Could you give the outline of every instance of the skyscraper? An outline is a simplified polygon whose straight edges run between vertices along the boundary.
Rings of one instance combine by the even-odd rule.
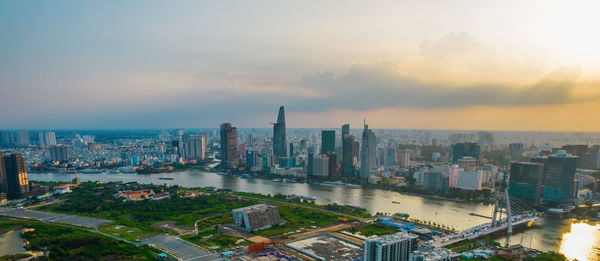
[[[287,145],[286,136],[286,130],[284,110],[284,106],[281,106],[278,113],[277,122],[273,124],[273,153],[275,162],[280,157],[287,157],[287,152],[286,143]]]
[[[17,138],[19,147],[20,146],[26,146],[30,145],[30,141],[29,132],[26,130],[21,130],[17,132]]]
[[[361,178],[366,179],[369,177],[369,171],[375,168],[376,164],[376,145],[377,147],[376,137],[373,131],[368,129],[368,126],[365,119],[364,125],[364,129],[362,135],[361,161],[360,176]]]
[[[322,143],[321,150],[321,154],[325,154],[329,152],[335,152],[335,130],[323,130],[322,133],[321,138],[322,140],[321,145]]]
[[[201,161],[205,159],[206,145],[205,136],[201,135],[184,135],[182,140],[183,144],[183,148],[184,158],[187,160]]]
[[[4,158],[2,152],[0,152],[0,193],[7,193],[8,191],[7,183],[6,178],[6,173],[4,163]]]
[[[14,135],[12,132],[8,131],[0,131],[0,145],[13,145],[16,143],[15,140]]]
[[[46,131],[42,132],[38,132],[39,144],[41,146],[52,146],[57,144],[56,141],[56,136],[54,132]]]
[[[237,149],[237,128],[232,126],[230,123],[223,123],[220,128],[221,142],[221,156],[222,164],[229,168],[233,167],[237,165],[238,154]]]
[[[349,133],[350,129],[350,125],[348,124],[343,124],[341,128],[341,143],[340,141],[341,147],[341,159],[343,163],[344,153],[345,140]]]
[[[568,204],[572,204],[574,196],[574,184],[576,165],[578,158],[559,150],[557,154],[544,157],[532,158],[531,161],[543,164],[543,171],[544,173],[542,182],[544,187],[542,200],[544,205]]]
[[[52,162],[59,162],[63,163],[68,162],[68,150],[66,146],[62,145],[54,145],[49,148],[50,157]]]
[[[349,124],[346,124],[342,125],[342,129],[341,136],[343,142],[344,138],[350,134],[350,126]]]
[[[511,164],[510,171],[510,176],[509,193],[514,196],[524,200],[527,200],[536,205],[540,203],[540,201],[543,196],[543,171],[544,167],[542,163],[528,162],[515,162]]]
[[[512,159],[517,159],[521,157],[522,157],[523,151],[524,146],[523,143],[513,143],[509,144],[509,158]]]
[[[9,199],[16,199],[26,197],[29,191],[28,178],[27,176],[25,159],[23,155],[19,153],[12,153],[14,154],[3,156],[6,176],[6,181],[8,189],[7,195]]]
[[[344,139],[343,149],[342,168],[343,174],[347,176],[352,176],[355,172],[355,164],[358,160],[359,154],[359,148],[360,146],[358,141],[356,141],[353,135],[347,135]]]

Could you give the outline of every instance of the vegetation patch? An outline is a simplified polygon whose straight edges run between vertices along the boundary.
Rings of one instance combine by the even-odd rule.
[[[363,236],[368,237],[375,236],[379,236],[397,233],[399,231],[398,230],[390,226],[385,225],[378,223],[375,222],[371,223],[365,223],[355,227],[354,227],[348,231],[355,234],[358,233]]]
[[[28,243],[25,248],[32,251],[42,251],[48,253],[48,260],[115,260],[119,259],[136,260],[153,260],[154,256],[154,252],[148,247],[137,247],[131,244],[104,236],[93,232],[60,225],[48,224],[35,221],[27,221],[0,219],[0,226],[17,225],[28,229],[21,235]]]
[[[9,255],[4,256],[0,257],[0,261],[15,261],[25,258],[32,256],[30,254],[20,253],[19,254]]]

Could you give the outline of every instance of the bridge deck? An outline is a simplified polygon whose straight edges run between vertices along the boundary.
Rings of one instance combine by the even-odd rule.
[[[492,227],[491,222],[482,224],[453,234],[442,237],[435,238],[427,242],[429,244],[435,247],[441,247],[445,246],[465,240],[475,239],[501,230],[507,229],[508,225],[505,220],[498,226]],[[540,218],[539,216],[532,214],[526,214],[513,217],[512,221],[512,225],[515,226],[535,220]]]

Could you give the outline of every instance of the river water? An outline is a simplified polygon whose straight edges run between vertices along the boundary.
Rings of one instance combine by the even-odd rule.
[[[282,183],[269,180],[256,178],[246,179],[228,175],[222,175],[195,170],[188,170],[179,172],[147,175],[129,174],[74,174],[32,173],[28,175],[30,180],[37,181],[69,181],[78,176],[83,181],[102,181],[107,182],[114,181],[177,185],[188,187],[199,187],[214,186],[218,188],[226,188],[234,191],[251,192],[265,194],[293,194],[311,196],[315,197],[317,203],[322,204],[337,203],[363,207],[372,213],[382,212],[392,214],[398,212],[408,213],[412,218],[430,221],[459,229],[465,229],[482,223],[489,222],[489,219],[470,215],[474,213],[490,217],[493,211],[492,206],[478,203],[453,201],[410,195],[379,189],[368,189],[301,183]],[[558,251],[570,258],[576,258],[580,260],[597,260],[597,258],[581,258],[587,256],[593,256],[598,254],[597,249],[600,245],[600,226],[590,222],[583,223],[573,220],[558,220],[544,218],[533,223],[529,229],[515,232],[510,238],[502,237],[497,240],[503,244],[508,241],[511,245],[519,243],[525,246],[545,251]],[[585,255],[581,256],[579,251],[572,250],[584,246],[576,242],[583,240],[593,243],[583,251]],[[161,180],[160,177],[174,178],[172,180]]]

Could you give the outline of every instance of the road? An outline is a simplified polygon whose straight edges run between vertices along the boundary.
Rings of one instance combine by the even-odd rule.
[[[65,214],[61,214],[46,212],[31,210],[16,208],[10,208],[0,207],[0,215],[2,215],[19,218],[32,219],[44,222],[57,223],[65,224],[95,229],[100,225],[112,222],[107,220]]]
[[[196,245],[186,241],[174,236],[166,235],[161,235],[163,234],[142,239],[142,243],[150,245],[158,248],[168,253],[178,257],[183,261],[201,261],[218,260],[222,260],[220,256],[216,254],[204,250]]]
[[[15,208],[10,208],[0,207],[0,215],[18,218],[31,219],[47,223],[52,223],[63,224],[86,228],[93,230],[88,230],[107,236],[111,238],[129,243],[138,246],[145,244],[149,244],[156,247],[177,257],[183,261],[199,261],[222,260],[218,254],[214,254],[203,249],[198,246],[174,236],[162,235],[153,236],[142,240],[142,242],[134,242],[123,239],[122,238],[99,231],[98,226],[104,224],[112,222],[107,220],[69,215]]]

